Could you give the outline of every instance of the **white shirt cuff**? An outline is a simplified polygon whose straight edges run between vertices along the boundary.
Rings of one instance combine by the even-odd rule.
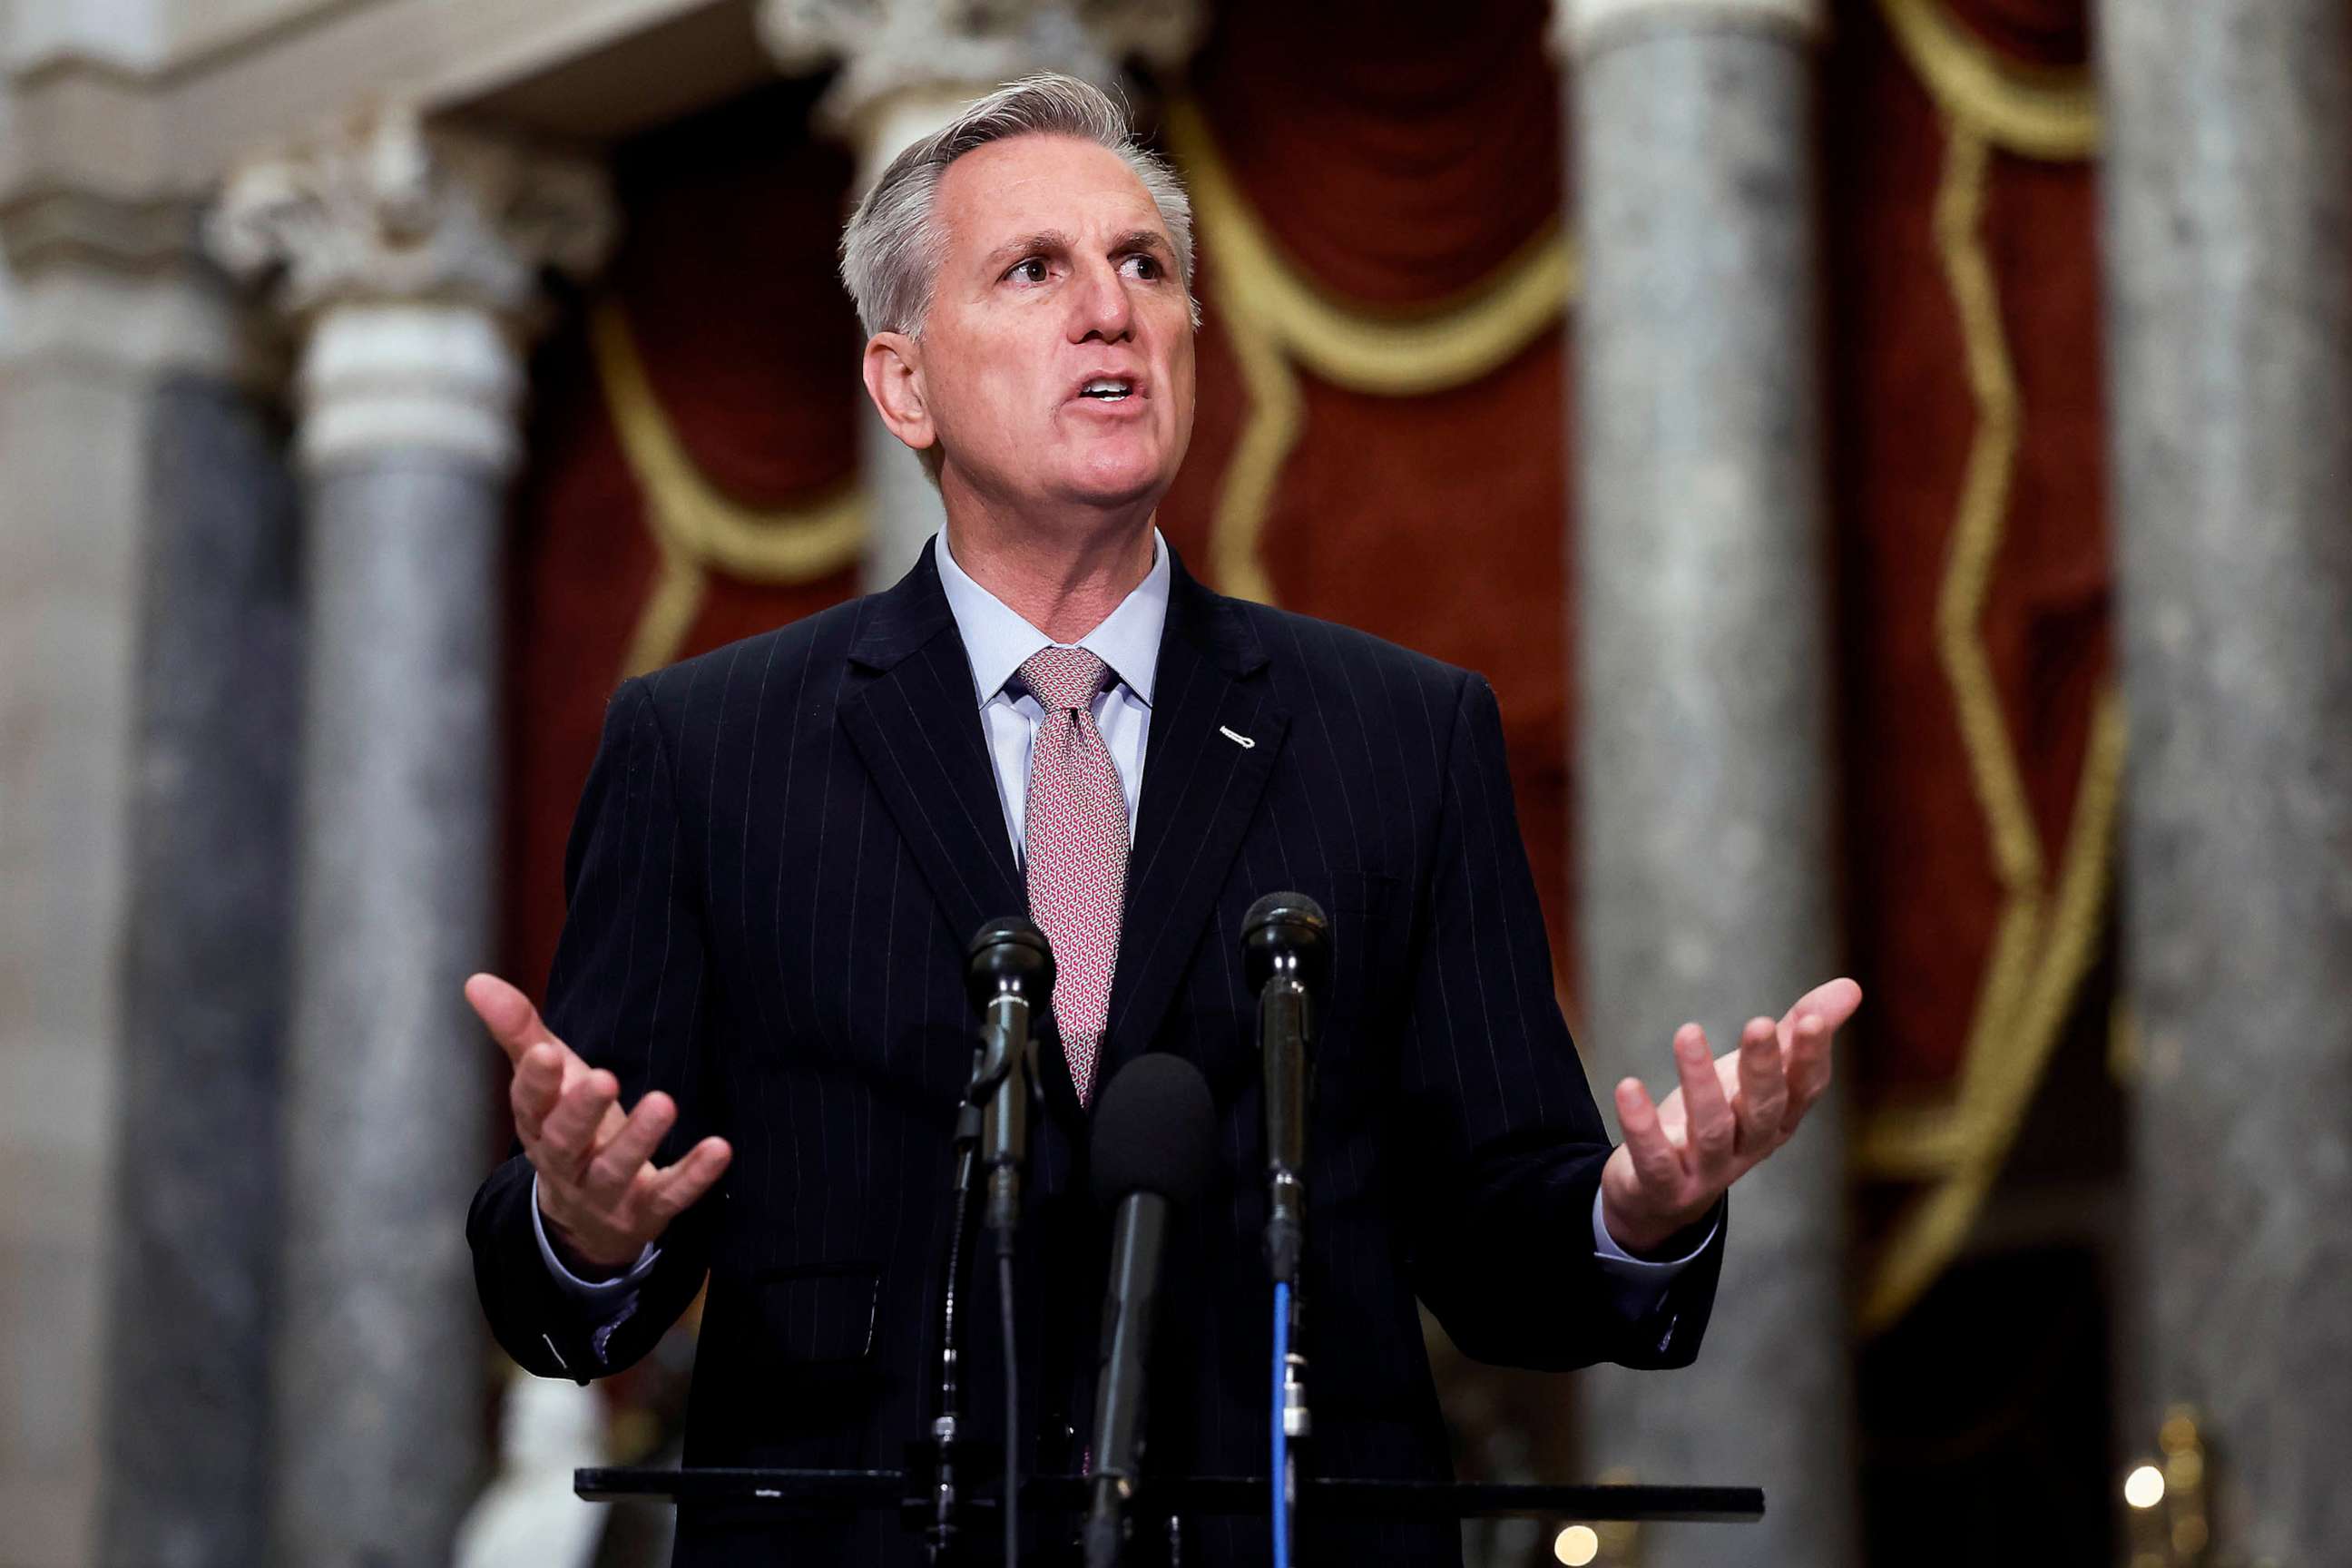
[[[1681,1258],[1656,1260],[1636,1258],[1621,1247],[1606,1227],[1601,1194],[1596,1191],[1591,1218],[1595,1258],[1609,1287],[1613,1302],[1620,1315],[1629,1321],[1639,1321],[1653,1309],[1679,1273],[1700,1256],[1714,1242],[1721,1219],[1715,1220],[1696,1247]]]
[[[586,1302],[616,1311],[635,1296],[635,1290],[660,1256],[657,1244],[648,1243],[635,1264],[626,1271],[607,1280],[593,1281],[582,1279],[566,1268],[549,1238],[538,1200],[539,1191],[538,1176],[534,1172],[530,1208],[534,1232],[543,1261],[559,1286]]]

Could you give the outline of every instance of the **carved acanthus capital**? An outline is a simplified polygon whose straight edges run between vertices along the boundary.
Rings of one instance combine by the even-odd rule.
[[[476,134],[425,126],[414,110],[394,107],[352,119],[310,142],[245,164],[232,174],[205,226],[207,247],[228,271],[251,282],[268,282],[278,307],[303,327],[298,392],[302,457],[314,470],[391,453],[433,452],[506,474],[520,458],[518,416],[524,380],[520,341],[542,317],[541,273],[589,274],[604,259],[613,241],[616,214],[604,174],[594,163]]]
[[[608,180],[594,163],[477,134],[425,125],[415,109],[396,105],[356,117],[306,143],[246,163],[233,172],[205,225],[206,245],[227,270],[249,281],[272,280],[279,307],[303,321],[340,304],[436,303],[485,310],[510,327],[529,324],[537,315],[543,268],[583,277],[597,268],[610,250],[617,221]]]
[[[1009,79],[1053,69],[1111,88],[1124,61],[1138,58],[1157,68],[1173,68],[1188,59],[1200,37],[1204,20],[1200,0],[761,0],[761,32],[782,68],[790,73],[809,73],[839,63],[840,72],[819,108],[820,118],[836,132],[855,136],[877,125],[895,100],[977,96]]]

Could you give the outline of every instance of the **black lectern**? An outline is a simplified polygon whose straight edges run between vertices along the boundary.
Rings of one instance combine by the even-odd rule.
[[[1766,1511],[1762,1489],[1744,1487],[1451,1483],[1310,1478],[1298,1482],[1298,1511],[1310,1521],[1317,1514],[1458,1519],[1529,1515],[1570,1522],[1643,1521],[1755,1522]],[[596,1468],[575,1470],[575,1492],[587,1501],[648,1500],[688,1506],[767,1506],[795,1513],[897,1510],[917,1534],[930,1519],[931,1502],[918,1477],[904,1470]],[[1139,1484],[1128,1515],[1135,1521],[1133,1562],[1164,1561],[1184,1519],[1266,1515],[1270,1495],[1264,1477],[1146,1478]],[[1024,1477],[1019,1493],[1021,1510],[1037,1519],[1066,1519],[1074,1535],[1089,1505],[1090,1483],[1081,1476]],[[1001,1501],[1001,1486],[972,1486],[962,1506],[992,1518]],[[971,1542],[971,1561],[996,1562],[994,1542],[984,1529]],[[1060,1562],[1059,1555],[1036,1554],[1034,1562]]]

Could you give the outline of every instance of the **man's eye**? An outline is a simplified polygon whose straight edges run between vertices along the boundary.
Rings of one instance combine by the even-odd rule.
[[[1018,279],[1025,282],[1039,283],[1046,280],[1047,268],[1042,258],[1028,258],[1015,264],[1006,275],[1008,279]]]
[[[1157,279],[1162,275],[1157,258],[1146,253],[1136,253],[1128,258],[1129,265],[1137,269],[1135,275],[1145,279]]]

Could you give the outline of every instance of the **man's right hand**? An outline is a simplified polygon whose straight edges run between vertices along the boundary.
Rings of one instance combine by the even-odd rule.
[[[698,1200],[725,1171],[732,1153],[725,1139],[707,1136],[668,1168],[656,1169],[650,1158],[677,1119],[676,1105],[667,1093],[648,1091],[626,1115],[617,1104],[619,1082],[610,1071],[591,1068],[550,1031],[524,993],[497,976],[478,973],[466,982],[465,996],[514,1066],[509,1099],[516,1130],[538,1176],[538,1203],[551,1242],[592,1273],[613,1277],[629,1268],[674,1218]]]

